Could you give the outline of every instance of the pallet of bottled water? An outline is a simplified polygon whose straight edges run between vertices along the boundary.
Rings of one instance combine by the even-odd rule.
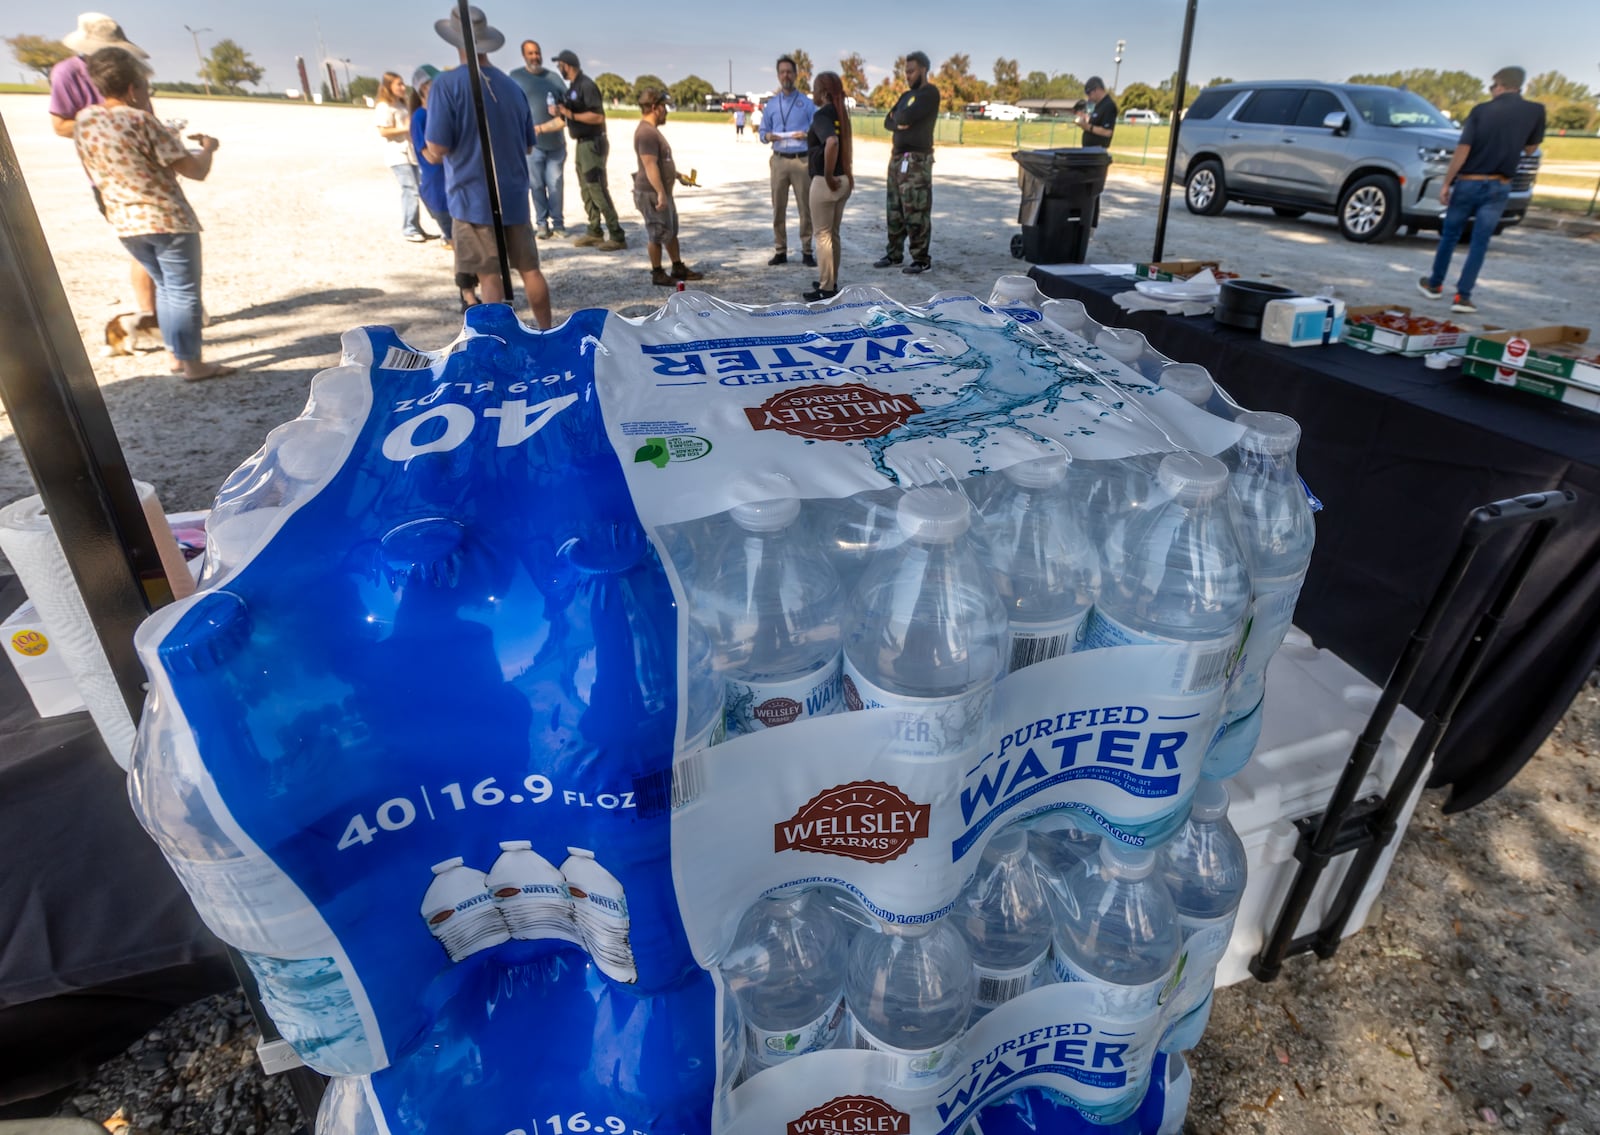
[[[457,340],[431,352],[374,326],[346,334],[343,364],[316,376],[304,413],[274,431],[218,493],[200,592],[151,616],[137,637],[152,682],[131,777],[134,807],[213,930],[240,950],[282,1035],[305,1063],[333,1077],[317,1127],[321,1135],[471,1131],[514,1134],[1177,1132],[1192,1076],[1181,1055],[1199,1040],[1248,873],[1223,782],[1247,763],[1261,727],[1266,665],[1286,633],[1313,542],[1312,501],[1295,474],[1296,424],[1238,408],[1208,376],[1006,278],[988,300],[944,293],[917,307],[852,288],[827,305],[746,308],[687,291],[642,320],[588,310],[541,334],[496,304],[472,309]]]

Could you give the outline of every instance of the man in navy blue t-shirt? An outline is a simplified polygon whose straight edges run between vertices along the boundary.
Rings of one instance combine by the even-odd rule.
[[[477,274],[485,302],[510,302],[503,290],[479,132],[459,14],[454,10],[449,18],[435,22],[437,34],[457,48],[462,65],[438,76],[430,90],[426,130],[426,158],[444,165],[447,200],[452,221],[457,275]],[[483,95],[510,266],[520,274],[536,325],[545,329],[552,325],[547,283],[541,271],[531,221],[527,156],[536,143],[531,113],[522,89],[507,75],[491,66],[486,55],[505,45],[503,33],[488,25],[483,12],[475,7],[469,9],[482,79]]]

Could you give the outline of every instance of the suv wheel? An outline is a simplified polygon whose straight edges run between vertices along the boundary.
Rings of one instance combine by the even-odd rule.
[[[1338,205],[1338,226],[1347,240],[1360,243],[1380,242],[1389,238],[1398,226],[1400,219],[1400,188],[1394,177],[1384,174],[1374,174],[1359,179],[1346,190]]]
[[[1215,216],[1223,211],[1227,203],[1223,171],[1220,163],[1214,160],[1207,160],[1199,163],[1190,170],[1185,185],[1185,203],[1190,212],[1198,215]]]

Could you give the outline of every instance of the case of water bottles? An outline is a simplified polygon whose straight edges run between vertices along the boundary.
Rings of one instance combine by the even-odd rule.
[[[1223,782],[1246,765],[1261,730],[1267,664],[1287,631],[1313,542],[1313,501],[1294,471],[1295,423],[1235,406],[1208,375],[1007,276],[988,300],[943,293],[916,307],[855,287],[826,305],[748,308],[685,291],[642,320],[584,310],[550,333],[532,332],[499,304],[472,309],[460,337],[440,351],[418,350],[382,327],[348,333],[343,364],[316,377],[303,415],[276,430],[218,494],[200,593],[153,616],[137,637],[152,683],[131,778],[134,807],[212,928],[241,951],[281,1032],[306,1063],[332,1076],[318,1133],[964,1133],[1180,1130],[1191,1075],[1181,1055],[1199,1040],[1249,871]]]

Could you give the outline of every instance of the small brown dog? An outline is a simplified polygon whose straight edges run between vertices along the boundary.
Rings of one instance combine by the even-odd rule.
[[[158,318],[154,314],[122,313],[108,321],[104,331],[105,343],[104,354],[110,356],[129,355],[163,349],[164,344],[159,332]]]

